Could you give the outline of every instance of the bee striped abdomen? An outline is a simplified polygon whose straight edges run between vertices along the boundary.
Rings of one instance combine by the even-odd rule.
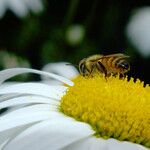
[[[113,62],[115,58],[113,57],[103,57],[105,58],[101,59],[101,62],[105,67],[107,71],[108,72],[112,72],[115,68],[115,66]]]

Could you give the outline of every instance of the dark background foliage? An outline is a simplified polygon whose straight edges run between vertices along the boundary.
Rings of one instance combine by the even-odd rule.
[[[0,21],[0,50],[13,54],[22,59],[26,59],[30,64],[32,68],[42,69],[40,68],[49,62],[66,61],[77,64],[79,60],[89,55],[98,53],[102,54],[123,53],[130,55],[131,70],[128,76],[132,76],[136,78],[139,78],[147,83],[150,83],[150,74],[149,70],[150,58],[143,58],[130,43],[127,39],[125,35],[125,29],[130,17],[133,10],[141,7],[150,5],[149,1],[144,1],[137,0],[129,1],[111,1],[107,0],[103,1],[97,0],[81,0],[83,1],[75,0],[68,0],[64,1],[56,0],[44,0],[44,10],[42,13],[36,14],[31,13],[27,16],[23,18],[19,18],[15,16],[12,12],[8,10],[5,15]],[[67,32],[73,25],[79,25],[83,30],[83,37],[79,42],[75,43],[71,43],[67,38]],[[0,69],[5,68],[2,64]]]

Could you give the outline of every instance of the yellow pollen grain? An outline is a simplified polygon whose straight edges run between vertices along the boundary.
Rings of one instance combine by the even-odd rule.
[[[95,132],[97,137],[101,137],[106,139],[109,138],[113,138],[117,139],[121,141],[128,141],[146,146],[146,147],[150,147],[150,88],[148,85],[144,87],[142,82],[138,79],[135,83],[132,77],[129,82],[127,79],[120,79],[117,77],[110,77],[106,79],[100,76],[96,76],[92,78],[85,78],[80,76],[73,80],[75,84],[73,87],[69,87],[67,93],[63,96],[59,107],[60,111],[67,115],[72,117],[79,121],[85,122],[91,125]]]

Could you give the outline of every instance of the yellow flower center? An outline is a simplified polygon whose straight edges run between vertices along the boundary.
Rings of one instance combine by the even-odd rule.
[[[106,79],[100,76],[96,76],[92,78],[85,78],[80,76],[73,80],[75,84],[73,87],[69,87],[67,93],[63,96],[59,107],[60,111],[67,115],[72,117],[79,121],[85,122],[91,125],[94,130],[97,137],[101,137],[106,139],[109,138],[114,138],[123,141],[128,141],[140,144],[150,148],[150,88],[147,84],[144,88],[142,81],[141,83],[138,79],[135,83],[132,77],[129,82],[127,79],[119,79],[119,77],[110,77]]]

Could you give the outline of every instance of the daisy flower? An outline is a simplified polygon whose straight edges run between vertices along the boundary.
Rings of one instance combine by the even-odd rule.
[[[150,23],[150,7],[144,7],[140,8],[135,11],[134,12],[129,21],[126,28],[126,34],[131,43],[137,50],[142,56],[146,57],[150,56],[150,27],[149,29]]]
[[[150,89],[149,85],[143,86],[143,82],[131,78],[128,82],[126,78],[120,81],[119,77],[110,77],[106,80],[103,76],[96,76],[92,78],[87,78],[79,76],[71,81],[63,77],[54,74],[32,69],[20,68],[2,70],[0,73],[0,82],[3,86],[3,82],[11,77],[24,73],[35,73],[56,79],[64,83],[64,85],[47,85],[43,83],[34,82],[20,83],[0,88],[0,108],[11,107],[26,104],[26,105],[3,115],[0,118],[0,145],[2,150],[79,150],[148,150],[150,146]]]
[[[41,0],[0,0],[0,18],[2,18],[7,10],[8,9],[12,11],[17,17],[25,17],[30,11],[36,13],[37,13],[43,10],[43,5]]]

